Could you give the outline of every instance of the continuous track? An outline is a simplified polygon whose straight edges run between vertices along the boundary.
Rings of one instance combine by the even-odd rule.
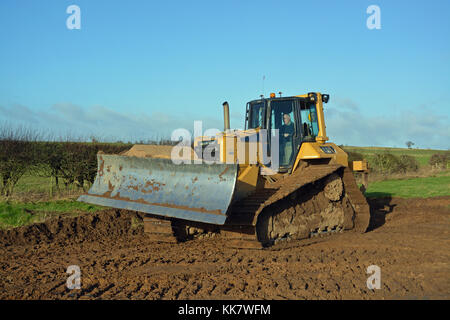
[[[154,217],[149,217],[144,220],[145,231],[156,241],[169,242],[184,241],[197,237],[210,237],[215,236],[220,232],[221,237],[226,237],[228,246],[240,248],[260,248],[271,245],[279,241],[294,239],[298,240],[352,229],[358,232],[365,232],[368,226],[370,218],[370,210],[365,198],[359,190],[350,170],[339,165],[310,165],[301,168],[294,173],[276,181],[259,190],[252,195],[233,204],[228,218],[224,226],[217,226],[180,220],[165,220]]]

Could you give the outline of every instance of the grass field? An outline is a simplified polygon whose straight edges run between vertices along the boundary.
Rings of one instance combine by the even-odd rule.
[[[58,189],[56,185],[55,179],[51,177],[41,176],[30,173],[26,173],[18,182],[14,190],[15,193],[22,194],[32,193],[39,194],[45,198],[56,196],[59,194],[66,194],[64,195],[72,194],[77,195],[82,189],[74,185],[65,186],[61,180]],[[87,184],[85,188],[88,188]]]
[[[444,153],[449,151],[443,150],[421,149],[394,148],[378,147],[365,147],[343,146],[345,151],[361,153],[369,162],[377,153],[383,153],[385,152],[390,153],[396,156],[405,155],[413,156],[418,161],[420,166],[424,166],[428,165],[429,160],[433,154],[440,153]]]
[[[72,200],[59,200],[55,201],[30,203],[12,202],[0,202],[0,228],[4,228],[15,227],[32,223],[43,221],[52,216],[71,215],[76,215],[83,212],[94,212],[105,209],[101,207],[79,202]]]
[[[413,198],[426,198],[440,196],[450,196],[450,175],[440,174],[439,175],[420,178],[400,179],[379,181],[371,183],[365,193],[366,197],[372,198],[381,197],[390,197]]]
[[[55,182],[53,178],[49,177],[39,176],[28,173],[21,178],[16,186],[14,191],[20,193],[32,192],[41,193],[50,193],[54,192]]]

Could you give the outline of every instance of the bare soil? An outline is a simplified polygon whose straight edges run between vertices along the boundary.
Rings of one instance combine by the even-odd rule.
[[[174,146],[160,145],[135,145],[130,149],[123,152],[120,155],[132,157],[147,158],[152,158],[171,159]],[[179,152],[174,154],[174,156],[180,159],[189,160],[193,160],[198,158],[196,154],[192,148],[184,146],[182,150],[180,146]]]
[[[7,299],[381,299],[450,299],[450,196],[427,199],[370,199],[371,221],[369,232],[362,234],[351,232],[306,240],[285,242],[264,250],[241,250],[225,248],[225,240],[218,236],[208,239],[199,239],[179,244],[151,243],[144,233],[139,214],[114,210],[72,217],[54,219],[47,222],[0,232],[0,299]],[[366,283],[369,274],[365,272],[370,264],[381,267],[381,290],[368,290]],[[81,270],[81,289],[69,290],[66,286],[69,265],[78,265]]]

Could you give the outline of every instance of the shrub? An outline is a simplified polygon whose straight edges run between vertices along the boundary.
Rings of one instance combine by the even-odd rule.
[[[419,164],[417,160],[413,156],[405,155],[401,155],[399,158],[399,165],[398,170],[403,173],[410,172],[417,172],[419,168]]]
[[[37,135],[30,130],[22,127],[13,128],[3,125],[0,129],[0,195],[7,196],[7,197],[11,195],[15,186],[21,177],[32,167],[36,165],[36,145],[33,141],[37,139]]]
[[[405,155],[396,156],[392,154],[388,153],[379,153],[381,154],[376,154],[370,163],[370,167],[376,172],[386,175],[397,173],[401,173],[414,172],[418,171],[419,167],[419,163],[413,156]]]
[[[15,186],[19,180],[25,173],[30,172],[34,175],[54,178],[58,188],[62,181],[65,186],[71,185],[75,185],[86,190],[86,186],[94,182],[97,170],[97,154],[100,150],[106,153],[113,154],[117,154],[130,148],[130,144],[70,142],[47,142],[37,141],[38,134],[34,131],[18,127],[0,126],[0,195],[8,196],[12,195]]]
[[[91,143],[70,142],[50,143],[50,147],[47,147],[47,153],[44,157],[51,174],[55,179],[58,186],[60,178],[66,186],[73,184],[85,190],[85,186],[94,183],[97,170],[97,154],[100,150],[106,153],[113,154],[119,153],[130,148],[130,145]]]
[[[399,159],[395,156],[389,153],[382,153],[378,154],[375,154],[375,155],[370,163],[370,167],[376,172],[387,175],[390,174],[397,172],[400,170],[400,163]]]
[[[445,152],[447,153],[441,153],[433,154],[430,159],[429,162],[429,164],[433,167],[431,168],[440,169],[447,169],[449,165],[450,159],[450,152]]]
[[[346,152],[348,156],[348,162],[364,160],[364,157],[361,153],[355,152],[346,151]]]

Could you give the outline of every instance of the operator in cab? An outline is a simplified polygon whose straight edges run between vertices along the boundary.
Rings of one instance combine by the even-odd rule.
[[[283,116],[283,124],[280,131],[281,141],[282,142],[280,146],[281,148],[280,152],[281,158],[281,165],[286,165],[286,166],[290,164],[293,151],[293,142],[292,138],[295,131],[294,125],[289,114],[285,113]]]

